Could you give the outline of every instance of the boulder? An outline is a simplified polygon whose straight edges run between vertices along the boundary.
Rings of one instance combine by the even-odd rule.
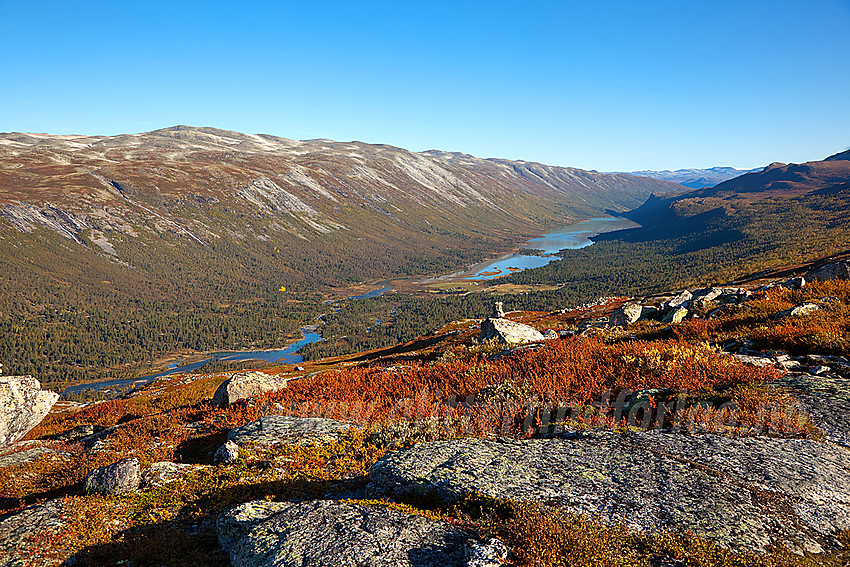
[[[487,318],[481,325],[481,331],[479,337],[479,341],[493,341],[506,344],[522,344],[545,340],[542,333],[530,326],[502,318]]]
[[[240,445],[248,443],[254,443],[262,445],[271,445],[279,443],[307,443],[317,441],[326,441],[338,439],[343,432],[354,425],[333,419],[319,418],[312,418],[272,415],[233,429],[228,433],[228,440]]]
[[[219,516],[217,524],[221,546],[230,554],[231,564],[235,567],[270,565],[357,567],[466,567],[469,552],[465,533],[447,524],[383,507],[332,501],[308,501],[299,503],[283,502],[248,502]],[[489,563],[494,567],[499,563]]]
[[[10,445],[23,437],[34,427],[40,423],[60,396],[53,392],[42,390],[39,381],[31,376],[0,376],[0,447]]]
[[[803,288],[806,283],[805,277],[799,276],[788,279],[780,284],[784,288],[792,290],[799,289]]]
[[[704,308],[710,303],[720,297],[723,293],[724,289],[712,287],[710,288],[699,290],[693,293],[692,301],[699,306]]]
[[[50,447],[39,444],[29,445],[34,442],[21,442],[6,448],[7,453],[0,452],[0,468],[22,464],[35,461],[43,455],[54,454],[58,453],[56,450]]]
[[[730,548],[763,551],[776,542],[792,549],[819,552],[834,543],[831,535],[850,528],[850,450],[831,444],[805,439],[745,438],[653,432],[625,435],[602,431],[574,435],[568,438],[501,441],[472,438],[424,443],[386,455],[371,468],[369,489],[372,495],[437,499],[451,504],[467,494],[481,493],[490,497],[532,501],[638,528],[690,530]]]
[[[641,305],[634,303],[626,303],[614,311],[609,318],[609,325],[614,326],[625,327],[635,322],[640,319],[643,309]]]
[[[233,441],[229,440],[218,448],[214,456],[214,462],[219,463],[226,464],[234,462],[238,459],[238,445]]]
[[[687,317],[688,313],[688,309],[682,306],[679,306],[670,311],[662,318],[662,322],[666,323],[679,324]]]
[[[820,310],[820,306],[811,302],[806,302],[791,309],[783,311],[777,314],[776,318],[779,319],[790,317],[796,317],[808,314]]]
[[[212,398],[212,404],[217,407],[225,407],[239,400],[252,398],[264,393],[284,389],[289,379],[271,375],[261,372],[254,371],[235,373],[226,381],[219,386]]]
[[[689,306],[693,296],[689,290],[685,290],[674,297],[669,299],[662,304],[663,311],[672,310],[679,307],[685,307]]]
[[[85,489],[86,493],[109,494],[117,494],[137,490],[141,482],[141,474],[139,460],[132,457],[123,459],[115,463],[95,469],[88,474],[85,480]]]
[[[830,263],[813,270],[806,274],[806,278],[810,280],[850,279],[850,260],[842,260]]]

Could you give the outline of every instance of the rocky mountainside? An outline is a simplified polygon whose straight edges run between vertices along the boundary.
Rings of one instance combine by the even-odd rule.
[[[675,185],[646,178],[436,152],[416,153],[389,146],[319,140],[299,141],[269,136],[181,126],[140,134],[109,137],[0,134],[0,288],[0,355],[12,373],[40,375],[44,384],[91,380],[107,368],[124,376],[138,375],[162,356],[181,350],[227,350],[278,347],[300,337],[299,328],[327,310],[321,302],[340,288],[386,278],[445,274],[511,248],[549,228],[601,214],[605,209],[624,210],[638,205],[652,192],[675,190]]]
[[[489,160],[440,152],[415,153],[389,146],[319,140],[297,141],[266,135],[250,135],[213,129],[180,126],[147,133],[107,137],[0,134],[0,214],[5,228],[28,232],[40,226],[119,264],[143,271],[140,248],[159,257],[146,268],[168,278],[174,249],[213,248],[224,241],[234,241],[254,251],[260,261],[278,263],[290,279],[312,279],[327,283],[436,269],[427,262],[500,243],[505,246],[550,226],[595,214],[607,208],[622,210],[637,205],[652,192],[675,190],[676,186],[623,174],[607,174],[504,160]],[[290,263],[275,261],[275,250],[289,249]],[[298,269],[307,261],[315,261],[315,270]],[[346,262],[356,255],[362,262]],[[411,266],[418,258],[425,264]]]
[[[758,171],[758,169],[747,170],[743,170],[730,167],[711,167],[713,168],[701,169],[655,170],[646,170],[630,172],[631,175],[653,178],[673,182],[694,189],[698,189],[714,186],[722,182],[738,177],[747,173]]]

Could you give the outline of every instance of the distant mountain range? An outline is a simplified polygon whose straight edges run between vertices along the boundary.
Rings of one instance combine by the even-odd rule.
[[[208,128],[180,126],[141,134],[112,136],[57,136],[41,134],[0,134],[0,233],[47,228],[95,255],[130,265],[138,274],[144,271],[136,257],[143,247],[158,280],[169,275],[156,263],[160,255],[182,250],[191,256],[229,240],[252,251],[261,262],[276,264],[282,279],[332,285],[393,275],[440,271],[541,233],[543,229],[596,215],[605,209],[624,210],[638,205],[652,193],[676,191],[675,184],[626,174],[608,174],[520,161],[476,158],[468,155],[435,151],[416,153],[390,146],[325,140],[298,141],[266,135],[253,135]],[[286,259],[273,261],[274,250],[287,250]]]
[[[630,172],[631,175],[653,178],[673,182],[690,188],[697,189],[714,186],[720,183],[761,169],[742,170],[730,167],[715,167],[706,169],[681,169],[673,171],[669,170],[658,171],[650,170],[646,170]]]

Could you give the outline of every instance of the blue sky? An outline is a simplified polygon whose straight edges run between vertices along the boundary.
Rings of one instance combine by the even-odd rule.
[[[396,145],[413,150],[439,149],[607,171],[714,166],[758,167],[774,161],[795,162],[819,159],[850,146],[850,0],[764,1],[461,1],[239,1],[0,1],[0,131],[97,134],[136,133],[183,123],[303,139],[319,137]]]

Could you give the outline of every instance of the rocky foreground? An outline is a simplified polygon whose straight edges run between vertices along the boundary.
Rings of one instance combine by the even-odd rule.
[[[800,277],[733,288],[692,289],[656,297],[608,300],[547,314],[497,313],[471,329],[468,322],[441,329],[431,349],[398,352],[386,360],[343,362],[314,377],[257,373],[171,378],[121,399],[56,409],[23,440],[10,440],[0,456],[4,482],[0,499],[0,565],[328,565],[353,566],[642,565],[846,565],[850,558],[850,357],[850,281],[839,278]]]

